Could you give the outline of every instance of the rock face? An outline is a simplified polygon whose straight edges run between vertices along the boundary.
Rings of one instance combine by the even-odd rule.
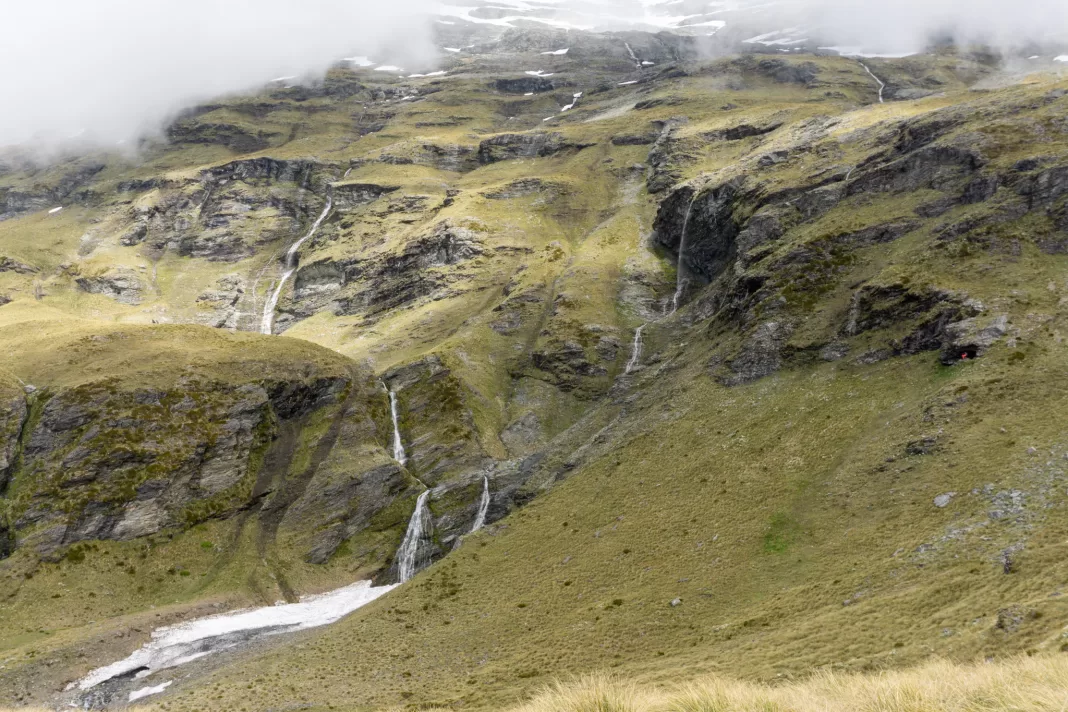
[[[78,277],[75,282],[82,291],[92,294],[99,294],[114,299],[122,304],[135,305],[141,303],[145,286],[136,272],[129,269],[117,268],[99,275]]]
[[[590,144],[577,143],[566,140],[562,134],[536,132],[524,134],[502,134],[484,140],[479,144],[478,161],[484,165],[506,160],[551,156],[564,151],[572,151],[587,148]]]
[[[942,362],[947,365],[983,356],[990,347],[1007,335],[1009,326],[1007,314],[983,318],[973,318],[946,325],[941,357]]]
[[[27,401],[20,384],[13,378],[0,373],[0,493],[6,491],[10,476],[14,468],[22,429],[28,415]]]

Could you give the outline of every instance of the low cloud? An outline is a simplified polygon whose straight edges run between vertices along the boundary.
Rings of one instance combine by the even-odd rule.
[[[36,0],[6,3],[0,35],[0,146],[25,143],[52,146],[76,139],[102,145],[131,144],[139,137],[159,130],[173,113],[198,101],[255,87],[281,76],[320,76],[335,61],[354,54],[374,56],[389,46],[412,61],[429,60],[433,51],[426,14],[431,7],[428,0],[299,0]]]

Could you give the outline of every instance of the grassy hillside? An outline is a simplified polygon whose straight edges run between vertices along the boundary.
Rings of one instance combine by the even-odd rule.
[[[999,82],[992,66],[954,52],[869,64],[891,91],[884,105],[867,70],[852,58],[774,54],[661,64],[638,73],[606,60],[553,58],[554,82],[521,77],[516,62],[544,62],[537,47],[502,49],[456,60],[445,77],[413,78],[335,68],[321,86],[270,89],[192,111],[136,163],[115,155],[2,178],[8,218],[0,222],[0,449],[2,478],[0,700],[46,703],[90,669],[130,654],[157,626],[227,608],[289,600],[363,578],[392,582],[395,552],[424,483],[435,528],[425,545],[437,564],[339,624],[222,655],[175,673],[158,709],[507,708],[560,676],[608,672],[647,686],[710,673],[772,683],[822,669],[865,673],[921,663],[936,654],[957,661],[1062,651],[1068,617],[1064,602],[1068,445],[1064,329],[1068,297],[1067,84],[1049,75]],[[280,295],[272,337],[256,334],[288,248],[306,234],[331,204]],[[386,389],[395,392],[407,466],[394,462]],[[490,526],[468,537],[484,478],[491,482]],[[629,372],[635,330],[644,324],[642,350]]]

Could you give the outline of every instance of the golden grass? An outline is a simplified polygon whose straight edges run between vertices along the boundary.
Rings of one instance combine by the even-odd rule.
[[[1068,709],[1068,657],[1033,657],[997,663],[962,665],[937,660],[915,669],[871,674],[844,674],[824,671],[806,680],[779,685],[757,684],[711,677],[676,688],[643,687],[627,681],[594,675],[569,684],[556,683],[511,712],[1002,712],[1062,712]]]

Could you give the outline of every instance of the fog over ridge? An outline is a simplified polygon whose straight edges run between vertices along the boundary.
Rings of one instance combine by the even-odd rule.
[[[55,144],[80,136],[95,143],[113,145],[159,129],[169,116],[197,101],[254,87],[279,76],[322,74],[330,64],[354,53],[371,54],[388,44],[424,62],[432,56],[429,22],[418,20],[429,12],[431,0],[390,0],[384,3],[361,0],[70,0],[37,0],[7,3],[0,35],[0,86],[5,94],[0,119],[0,146],[28,142]]]
[[[716,18],[734,26],[752,25],[770,30],[797,28],[802,36],[823,45],[862,47],[873,52],[913,52],[922,50],[935,36],[951,35],[959,40],[1015,49],[1031,44],[1068,51],[1068,0],[706,0],[233,0],[39,0],[9,3],[0,32],[0,82],[4,98],[0,119],[0,145],[33,143],[49,146],[77,139],[104,146],[131,145],[139,137],[159,130],[178,110],[213,97],[252,89],[278,76],[317,77],[340,58],[354,54],[376,56],[386,46],[405,55],[412,71],[420,71],[433,62],[432,16],[446,5],[463,10],[479,4],[534,15],[556,12],[558,30],[571,17],[577,25],[621,28],[631,19],[634,28],[657,29],[656,19],[707,26],[708,35],[716,32]]]

